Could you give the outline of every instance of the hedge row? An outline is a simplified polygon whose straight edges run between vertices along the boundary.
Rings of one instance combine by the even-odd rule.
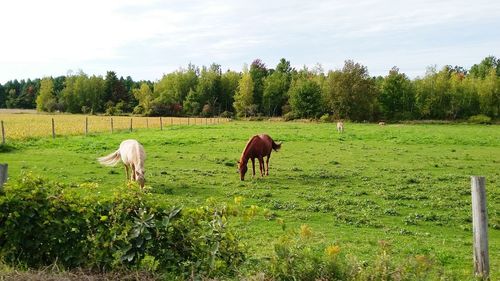
[[[239,242],[232,231],[228,229],[225,220],[226,208],[204,207],[190,209],[164,205],[154,201],[152,197],[136,188],[118,188],[114,195],[104,198],[97,195],[77,195],[60,184],[47,181],[39,177],[25,175],[15,184],[5,187],[4,194],[0,195],[0,255],[9,264],[38,267],[56,263],[67,268],[83,267],[104,270],[123,268],[139,268],[149,270],[159,269],[177,274],[189,275],[194,272],[206,276],[225,274],[233,274],[238,266],[244,261],[244,255]]]

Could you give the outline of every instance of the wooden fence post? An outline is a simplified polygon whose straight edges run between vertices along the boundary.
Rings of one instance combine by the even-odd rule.
[[[148,130],[149,128],[148,118],[146,116],[146,126]]]
[[[170,124],[173,125],[173,117],[170,117],[170,122],[171,120]]]
[[[5,144],[5,138],[4,123],[2,119],[1,124],[2,140],[2,144]]]
[[[489,278],[489,263],[488,244],[487,221],[486,196],[485,177],[477,176],[471,176],[471,183],[472,205],[473,240],[473,251],[474,269],[475,275],[485,279]]]
[[[187,125],[191,124],[190,123],[190,118],[188,116],[187,121]]]
[[[111,116],[110,121],[111,134],[112,132],[113,134],[113,119]]]
[[[160,130],[163,130],[162,117],[160,117]]]
[[[52,137],[55,138],[55,127],[54,118],[51,119],[52,127]]]
[[[8,165],[7,163],[5,164],[0,164],[0,191],[4,190],[3,189],[3,184],[7,181],[8,173]]]
[[[133,118],[131,118],[130,121],[130,132],[132,132],[133,128]]]
[[[86,117],[85,120],[85,136],[87,136],[88,132],[88,117]]]

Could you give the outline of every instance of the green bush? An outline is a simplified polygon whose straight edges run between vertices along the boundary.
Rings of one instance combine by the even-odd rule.
[[[470,117],[468,120],[470,123],[481,124],[491,124],[491,118],[488,116],[481,114],[477,115],[475,115]]]
[[[39,177],[25,175],[14,186],[5,186],[5,193],[0,198],[0,254],[8,264],[38,267],[54,263],[69,268],[79,267],[105,270],[121,268],[144,269],[160,269],[188,276],[193,273],[208,277],[224,274],[234,274],[235,270],[244,260],[243,252],[239,243],[232,231],[228,229],[225,221],[226,209],[222,207],[209,207],[205,206],[193,209],[165,206],[156,202],[151,195],[145,193],[139,189],[126,187],[117,189],[115,195],[108,198],[102,198],[97,195],[76,195],[60,184],[47,181]]]
[[[229,111],[225,111],[221,113],[220,116],[220,117],[225,118],[232,118],[234,117],[234,113]]]
[[[289,112],[283,115],[283,120],[286,121],[290,121],[298,118],[298,116],[293,112]]]
[[[320,121],[325,123],[332,122],[332,120],[331,116],[327,113],[325,114],[320,117]]]

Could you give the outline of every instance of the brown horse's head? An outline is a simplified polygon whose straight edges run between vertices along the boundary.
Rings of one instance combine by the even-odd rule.
[[[247,163],[243,161],[239,160],[241,161],[238,161],[238,168],[240,175],[240,180],[243,181],[244,181],[244,178],[248,168],[247,167]]]

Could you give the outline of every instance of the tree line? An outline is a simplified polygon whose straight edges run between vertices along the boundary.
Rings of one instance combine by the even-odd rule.
[[[269,68],[259,59],[254,60],[249,67],[245,65],[242,71],[222,71],[220,64],[198,67],[192,64],[163,76],[159,81],[134,81],[130,76],[118,78],[115,72],[109,70],[105,77],[85,74],[81,71],[63,76],[29,80],[12,80],[0,86],[0,108],[35,108],[40,111],[116,115],[133,113],[149,116],[208,116],[221,115],[227,117],[282,116],[286,119],[305,118],[318,118],[322,116],[357,121],[431,119],[446,119],[451,120],[464,119],[481,114],[497,120],[500,116],[500,60],[493,56],[489,56],[467,70],[459,66],[445,66],[439,70],[429,66],[424,76],[411,79],[396,67],[392,68],[386,76],[370,76],[367,67],[350,60],[346,60],[342,69],[325,72],[319,64],[312,68],[294,69],[286,59],[281,59],[275,68]]]

